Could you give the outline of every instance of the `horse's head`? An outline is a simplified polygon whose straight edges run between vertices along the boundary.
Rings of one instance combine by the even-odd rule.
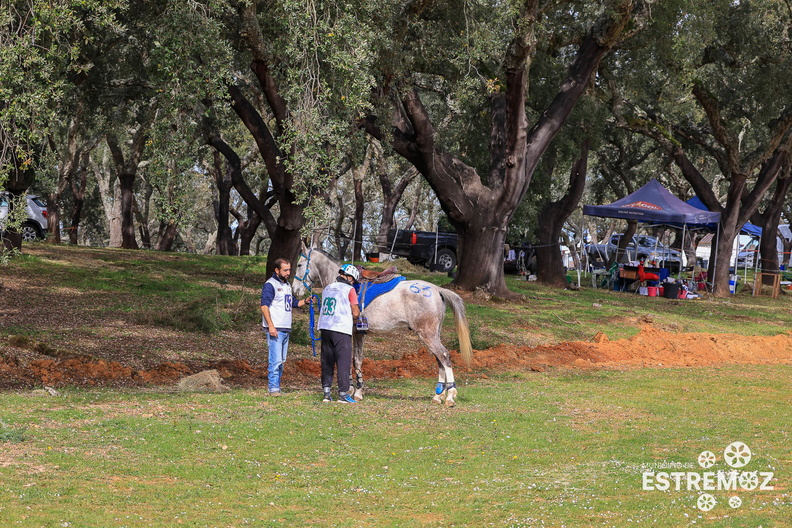
[[[313,250],[308,248],[303,244],[299,259],[293,273],[294,280],[292,286],[293,294],[297,297],[301,297],[310,294],[314,279],[311,276],[311,271],[310,267]]]
[[[318,290],[331,283],[338,274],[340,268],[340,264],[319,249],[310,249],[303,244],[301,250],[300,257],[295,267],[294,276],[294,281],[292,286],[293,292],[297,297],[312,293],[313,290]],[[313,291],[314,294],[319,292]]]

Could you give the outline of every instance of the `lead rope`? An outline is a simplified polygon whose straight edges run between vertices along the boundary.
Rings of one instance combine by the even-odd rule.
[[[303,284],[308,291],[310,300],[316,299],[316,301],[310,303],[309,314],[309,334],[311,341],[311,345],[313,357],[317,357],[315,342],[321,340],[321,337],[316,337],[315,327],[317,322],[315,315],[315,306],[320,300],[319,296],[312,293],[312,282],[308,284],[308,279],[310,271],[310,264],[313,247],[308,251],[308,255],[300,254],[300,256],[307,259],[305,271],[302,277],[294,277]]]
[[[358,332],[363,334],[367,333],[369,328],[367,319],[365,315],[365,299],[366,293],[369,287],[372,283],[368,280],[360,283],[360,292],[361,296],[359,300],[360,304],[360,314],[355,324],[355,328]]]
[[[315,342],[321,340],[321,337],[317,338],[315,332],[316,319],[315,316],[315,306],[319,301],[319,296],[314,294],[313,293],[310,297],[312,301],[310,304],[309,315],[309,333],[311,340],[311,345],[312,349],[313,357],[317,357]],[[313,299],[317,300],[313,303]]]

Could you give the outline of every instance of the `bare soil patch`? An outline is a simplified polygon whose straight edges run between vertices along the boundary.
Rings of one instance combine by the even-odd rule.
[[[476,376],[485,376],[489,373],[511,371],[543,371],[551,367],[584,369],[659,367],[688,367],[730,364],[792,364],[792,333],[770,337],[762,337],[720,334],[674,334],[645,325],[635,337],[615,341],[599,338],[594,342],[569,342],[551,346],[521,347],[506,345],[475,351],[472,364],[464,366],[457,352],[452,353],[456,364],[462,372]],[[37,386],[144,386],[149,385],[172,386],[185,376],[210,368],[217,369],[224,381],[233,386],[263,386],[266,382],[266,364],[253,365],[246,359],[211,361],[163,362],[148,368],[134,368],[117,361],[84,356],[66,358],[22,360],[7,351],[0,358],[0,388],[7,389],[31,388]],[[437,367],[434,359],[425,348],[418,348],[393,359],[365,359],[363,369],[368,380],[435,376]],[[283,379],[286,384],[300,385],[316,383],[320,372],[319,361],[315,358],[298,356],[287,363]]]

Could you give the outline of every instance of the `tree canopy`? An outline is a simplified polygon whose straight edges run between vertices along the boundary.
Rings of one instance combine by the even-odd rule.
[[[495,0],[323,2],[316,0],[211,0],[151,2],[140,0],[7,0],[0,11],[0,183],[17,194],[31,187],[49,197],[59,226],[58,205],[70,206],[72,243],[104,238],[114,245],[242,252],[266,248],[270,256],[296,256],[299,240],[320,227],[339,252],[353,234],[357,245],[374,249],[399,216],[419,224],[418,210],[434,218],[439,205],[460,238],[460,260],[455,286],[508,296],[500,260],[501,247],[528,233],[543,246],[555,246],[562,237],[584,237],[576,208],[581,195],[609,201],[657,175],[683,199],[696,193],[709,208],[723,212],[722,234],[727,241],[748,218],[776,226],[788,201],[792,106],[790,25],[792,10],[786,0],[645,2],[633,0],[577,1]],[[562,282],[554,254],[545,254],[548,282]]]

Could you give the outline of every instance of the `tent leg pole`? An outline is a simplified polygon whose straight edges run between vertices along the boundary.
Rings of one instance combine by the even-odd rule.
[[[715,290],[714,281],[717,274],[717,258],[713,258],[712,252],[711,250],[710,258],[713,263],[713,294]],[[719,221],[716,228],[715,251],[715,257],[717,256],[718,250],[719,241],[720,225]]]
[[[685,250],[686,227],[686,224],[683,224],[682,242],[680,248],[681,248],[680,259],[677,281],[681,278],[681,273],[683,265],[682,262]]]

